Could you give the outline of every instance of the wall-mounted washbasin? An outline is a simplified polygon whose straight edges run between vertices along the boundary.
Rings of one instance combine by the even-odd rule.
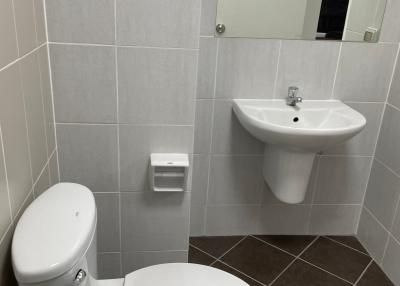
[[[300,203],[304,199],[315,155],[318,152],[348,140],[363,130],[366,124],[366,119],[359,113],[340,101],[334,100],[316,100],[304,101],[296,106],[288,106],[285,100],[260,100],[234,99],[233,109],[239,120],[246,130],[260,140],[266,143],[263,168],[264,178],[278,199],[288,203]]]

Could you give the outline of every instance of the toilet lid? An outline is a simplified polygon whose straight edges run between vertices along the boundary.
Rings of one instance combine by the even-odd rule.
[[[124,286],[184,286],[250,286],[240,279],[226,272],[212,267],[195,264],[183,263],[170,263],[168,264],[161,264],[141,269],[127,275],[125,278]]]

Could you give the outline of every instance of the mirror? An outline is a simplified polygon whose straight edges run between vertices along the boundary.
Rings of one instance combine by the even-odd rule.
[[[218,0],[216,24],[216,35],[220,37],[270,38],[285,39],[322,40],[332,40],[374,42],[378,40],[387,0]]]

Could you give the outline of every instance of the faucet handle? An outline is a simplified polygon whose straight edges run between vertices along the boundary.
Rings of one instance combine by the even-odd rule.
[[[288,89],[288,96],[291,97],[296,97],[298,93],[299,89],[298,87],[294,86],[290,86]]]

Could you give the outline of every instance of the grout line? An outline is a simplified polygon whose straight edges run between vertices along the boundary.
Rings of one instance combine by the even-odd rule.
[[[1,72],[12,66],[22,60],[34,53],[41,48],[46,45],[46,43],[42,43],[42,44],[36,47],[30,51],[21,56],[20,56],[16,59],[4,66],[0,68],[0,72]]]
[[[246,235],[235,244],[221,255],[218,257],[218,261],[219,260],[232,250],[244,240],[249,236]]]
[[[281,53],[283,42],[282,40],[279,40],[278,57],[277,56],[276,71],[275,69],[276,73],[274,80],[274,83],[272,95],[272,99],[278,99],[276,92],[277,92],[277,84],[279,76],[279,67],[281,59]]]
[[[337,241],[333,238],[326,236],[322,236],[325,238],[335,243],[345,247],[359,253],[364,255],[368,257],[372,257],[370,255],[366,253],[356,249],[352,247],[338,241]]]
[[[332,89],[330,97],[331,100],[334,99],[334,94],[336,85],[337,75],[339,68],[342,52],[343,42],[340,42],[339,50],[338,55],[336,67],[333,82]]]
[[[400,108],[388,102],[386,104],[397,111],[400,111]]]
[[[374,261],[372,258],[371,260],[367,266],[365,268],[358,278],[354,284],[355,285],[357,285],[360,281],[364,275],[367,271],[370,266],[371,266]]]
[[[17,52],[18,58],[20,55],[19,43],[18,36],[17,25],[16,16],[15,3],[14,5],[15,0],[11,0],[12,8],[13,17],[14,23],[15,36],[16,42]]]
[[[267,245],[283,252],[295,258],[297,256],[293,254],[272,244],[261,239],[253,235],[248,235],[251,237]]]
[[[3,162],[0,162],[3,164],[4,168],[6,183],[6,187],[7,191],[9,208],[10,214],[10,224],[12,223],[13,217],[11,203],[11,198],[9,185],[8,174],[6,164],[5,152],[3,140],[2,133],[1,124],[0,127],[0,136],[1,150],[3,158]]]
[[[212,264],[218,260],[218,258],[205,251],[194,245],[190,243],[189,242],[189,246],[209,256],[213,258],[214,259],[216,260],[212,263]]]
[[[317,154],[315,158],[315,160],[317,160],[318,161],[313,163],[316,164],[317,164],[315,174],[314,180],[312,188],[311,204],[308,218],[307,227],[307,233],[310,234],[311,230],[311,225],[312,213],[316,195],[319,176],[320,172],[321,156]]]
[[[271,281],[269,285],[271,285],[272,286],[287,270],[300,258],[302,254],[308,250],[314,242],[318,240],[319,236],[317,236],[314,240],[307,245],[287,266],[283,270],[276,278]]]

